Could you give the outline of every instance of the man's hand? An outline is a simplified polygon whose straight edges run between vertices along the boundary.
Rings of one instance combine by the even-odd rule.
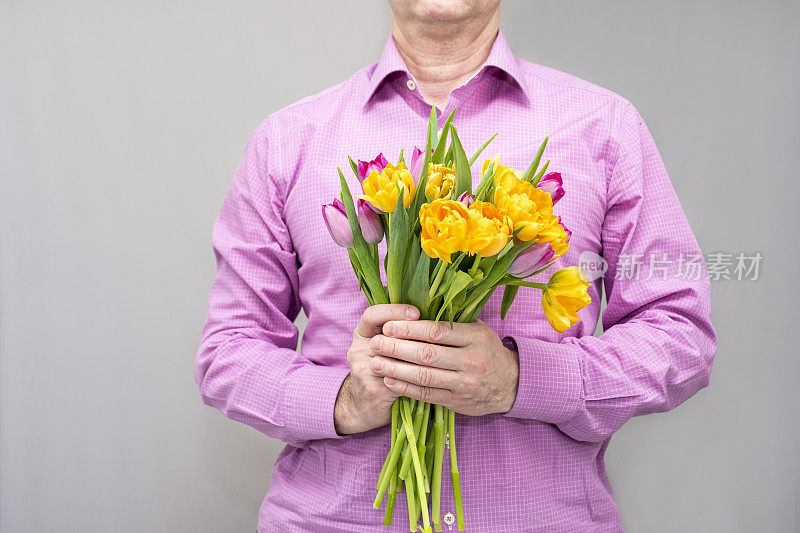
[[[383,376],[386,387],[395,394],[441,405],[460,413],[475,416],[509,411],[516,400],[519,372],[518,354],[505,347],[497,334],[483,321],[468,324],[455,323],[452,330],[448,323],[427,321],[389,321],[384,324],[382,335],[375,335],[371,341],[372,351],[379,355],[372,357],[371,368],[376,375]]]
[[[419,311],[413,306],[398,304],[374,305],[366,309],[353,335],[353,342],[347,353],[347,358],[350,368],[350,374],[345,378],[336,400],[334,411],[334,424],[337,432],[341,435],[366,431],[388,424],[391,419],[391,405],[398,395],[384,385],[383,378],[375,374],[370,367],[370,360],[377,354],[371,348],[370,342],[374,335],[380,334],[384,325],[389,321],[400,323],[419,318]]]

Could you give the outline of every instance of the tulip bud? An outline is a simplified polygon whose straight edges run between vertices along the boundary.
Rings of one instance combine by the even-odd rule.
[[[358,175],[360,180],[362,181],[374,171],[381,173],[388,163],[388,161],[381,152],[373,161],[358,161]]]
[[[410,164],[408,168],[415,182],[418,183],[420,178],[423,167],[424,159],[424,154],[419,148],[415,147],[412,153]]]
[[[475,195],[467,193],[466,191],[460,195],[458,199],[459,202],[463,203],[466,207],[470,207],[475,201],[476,198]]]
[[[353,236],[343,203],[339,199],[335,199],[331,204],[326,204],[322,206],[322,214],[331,236],[336,244],[343,247],[350,247],[353,243]]]
[[[563,230],[563,237],[556,238],[551,241],[545,241],[534,244],[522,251],[514,260],[509,267],[508,272],[515,277],[524,278],[543,268],[555,258],[566,252],[572,233],[561,221],[560,217],[558,217],[558,224]]]
[[[363,237],[368,244],[377,244],[383,239],[384,229],[379,215],[375,212],[370,203],[360,198],[357,203],[357,210],[359,222]]]
[[[513,276],[520,278],[524,278],[545,267],[554,257],[554,251],[548,242],[542,242],[530,246],[521,252],[513,261],[508,269],[508,273]]]
[[[565,195],[565,191],[563,187],[563,180],[561,174],[558,172],[552,172],[543,176],[537,185],[537,188],[551,195],[553,206]]]

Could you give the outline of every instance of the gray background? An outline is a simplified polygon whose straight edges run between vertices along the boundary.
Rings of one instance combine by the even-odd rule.
[[[389,31],[390,12],[384,2],[52,1],[0,1],[0,218],[2,241],[0,269],[0,434],[0,528],[5,532],[88,531],[108,532],[252,531],[272,463],[282,445],[203,406],[191,374],[214,266],[210,243],[212,224],[249,133],[264,116],[299,98],[331,86],[378,57]],[[607,464],[628,532],[790,532],[798,529],[798,350],[789,339],[800,319],[797,309],[798,135],[800,72],[800,11],[797,1],[506,1],[501,23],[516,55],[587,78],[632,100],[650,126],[697,237],[706,252],[761,252],[765,257],[759,281],[721,281],[713,284],[714,321],[721,339],[710,386],[674,412],[632,420],[612,440]]]

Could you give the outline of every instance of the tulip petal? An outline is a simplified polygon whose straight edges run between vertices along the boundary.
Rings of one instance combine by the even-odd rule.
[[[353,241],[353,234],[342,203],[337,199],[330,204],[326,204],[322,206],[322,215],[331,236],[336,244],[343,247],[348,247],[352,245]]]
[[[546,192],[552,196],[552,204],[554,205],[565,195],[565,191],[563,187],[563,180],[561,174],[558,172],[551,172],[542,177],[542,178],[536,186],[541,190]]]

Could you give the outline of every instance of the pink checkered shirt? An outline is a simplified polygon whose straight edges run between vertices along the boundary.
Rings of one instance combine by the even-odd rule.
[[[637,110],[621,96],[570,75],[515,58],[500,31],[486,64],[464,85],[453,92],[439,124],[456,107],[456,124],[468,154],[494,133],[501,132],[486,151],[514,168],[525,169],[545,135],[551,137],[545,155],[563,176],[566,195],[554,209],[572,233],[570,251],[558,260],[556,267],[578,264],[582,254],[601,254],[609,268],[589,289],[593,303],[580,313],[582,321],[562,335],[552,330],[542,313],[539,290],[522,288],[505,322],[499,319],[500,289],[480,315],[500,336],[514,339],[520,355],[519,393],[510,412],[479,417],[457,416],[458,454],[467,531],[621,531],[623,525],[602,460],[612,434],[633,416],[673,409],[708,384],[717,339],[710,321],[709,284],[702,256],[651,136]],[[392,160],[423,143],[430,106],[425,103],[390,36],[380,60],[333,87],[268,116],[253,132],[214,226],[213,245],[217,263],[195,375],[205,403],[287,445],[274,465],[258,523],[260,532],[383,532],[383,512],[372,509],[377,477],[389,446],[388,427],[343,437],[334,430],[333,411],[338,390],[348,371],[346,356],[355,326],[366,306],[344,249],[332,242],[319,207],[339,195],[336,166],[342,166],[354,193],[360,185],[347,166],[347,155],[367,160],[382,152]],[[390,531],[408,531],[404,497],[400,495]],[[454,512],[449,476],[444,475],[442,513]],[[300,352],[294,320],[302,308],[308,317]],[[604,334],[594,337],[604,285],[608,304],[602,315]]]

